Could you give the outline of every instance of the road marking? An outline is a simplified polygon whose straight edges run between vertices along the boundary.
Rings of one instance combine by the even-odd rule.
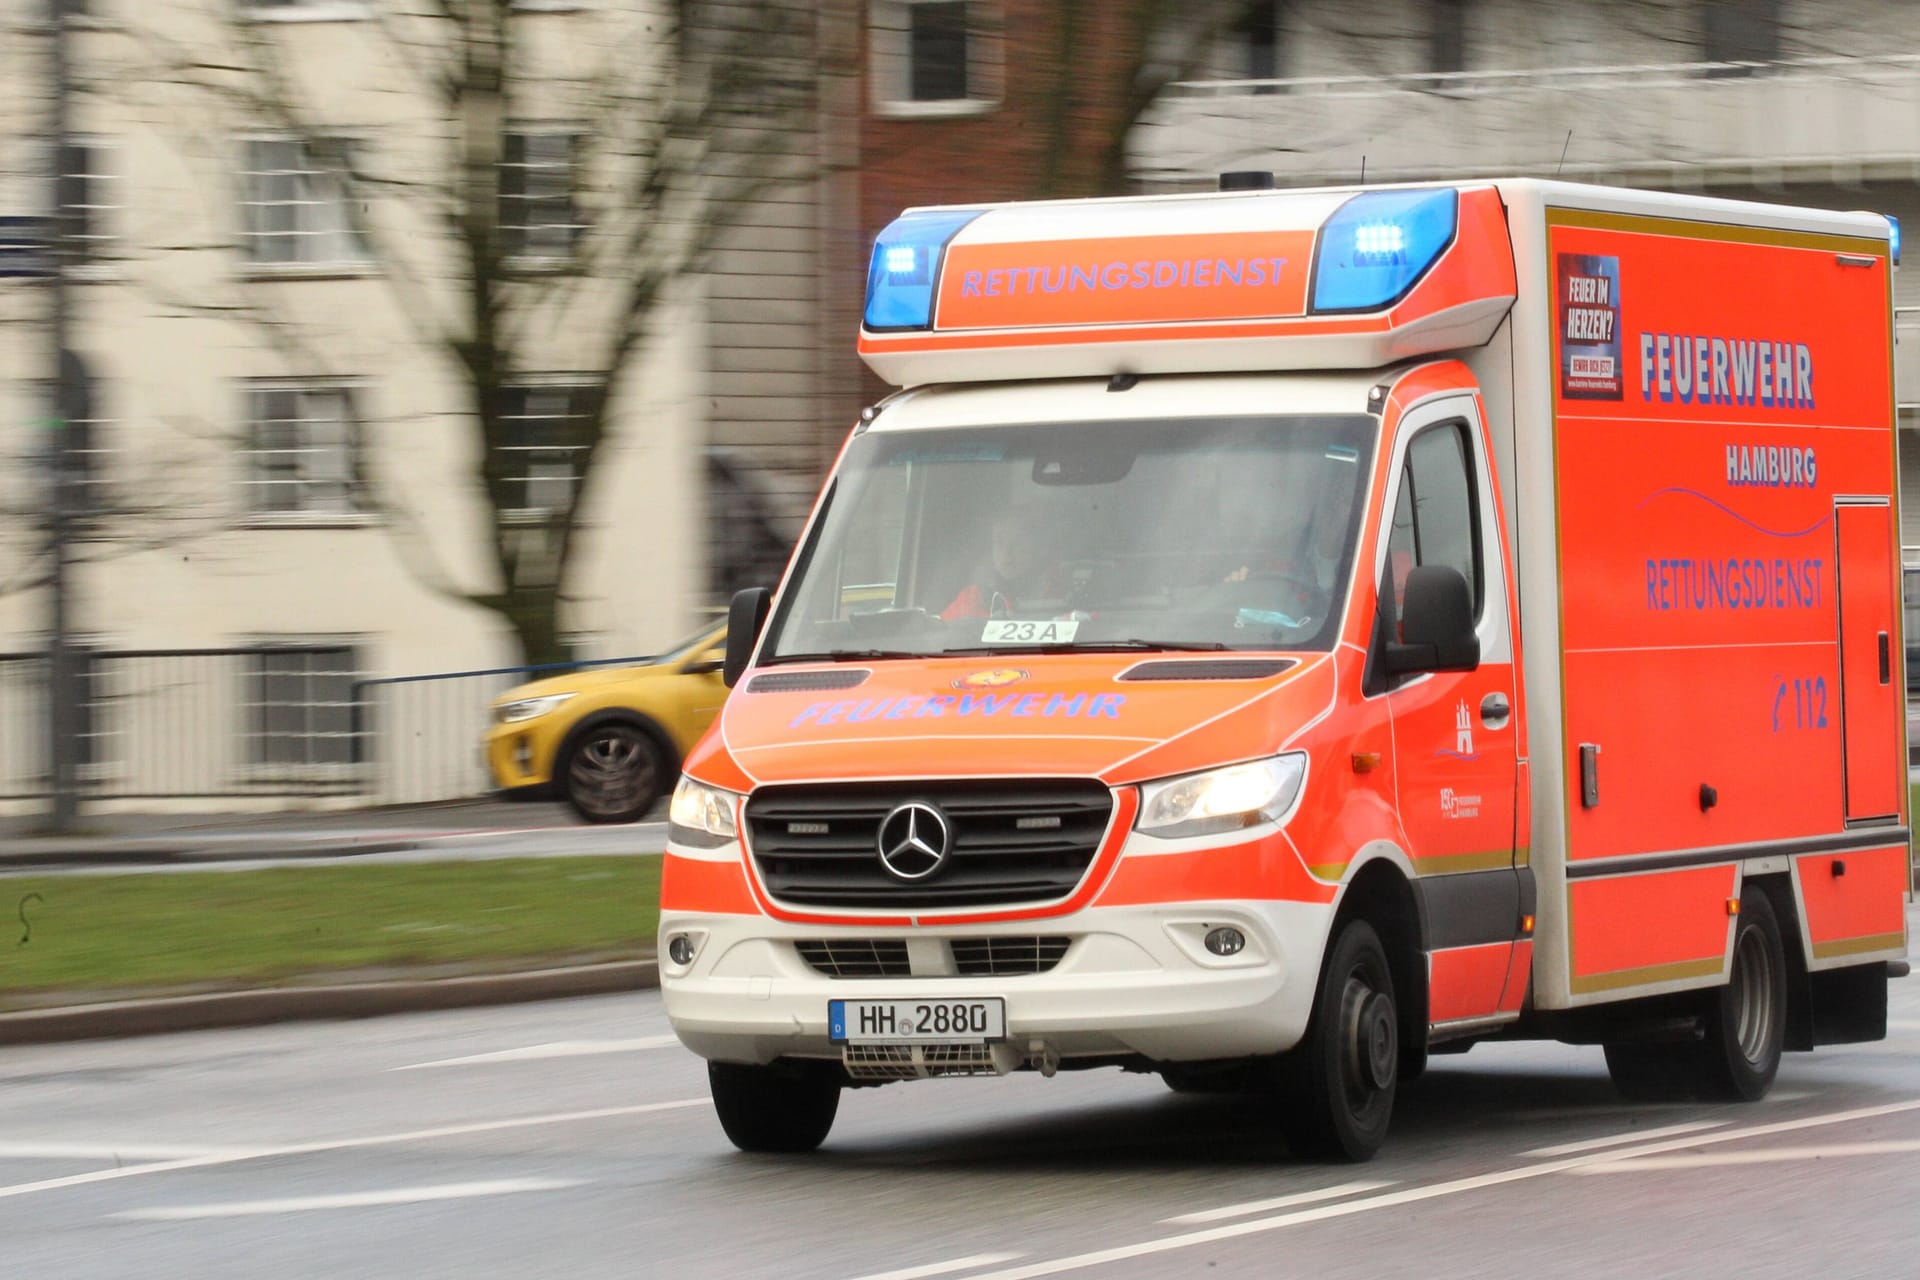
[[[1920,1151],[1920,1139],[1900,1139],[1847,1144],[1770,1148],[1757,1151],[1725,1152],[1697,1155],[1647,1156],[1621,1161],[1612,1161],[1571,1170],[1570,1173],[1587,1175],[1687,1169],[1888,1154]]]
[[[0,1141],[0,1159],[99,1159],[110,1160],[133,1159],[145,1161],[167,1160],[236,1153],[237,1148],[188,1147],[179,1145],[159,1145],[136,1143],[47,1141],[27,1140]]]
[[[1380,1181],[1364,1181],[1340,1184],[1326,1188],[1195,1212],[1162,1219],[1164,1223],[1186,1225],[1215,1221],[1332,1199],[1351,1194],[1381,1189],[1394,1184]]]
[[[109,1215],[116,1218],[151,1221],[176,1221],[405,1204],[562,1189],[582,1185],[581,1181],[553,1179],[516,1179],[391,1189],[383,1191],[337,1194],[192,1206],[162,1207],[122,1211]]]
[[[920,1280],[924,1278],[944,1275],[978,1266],[989,1266],[1017,1259],[1022,1255],[1015,1253],[984,1254],[942,1262],[872,1274],[858,1278],[858,1280]]]
[[[1920,1110],[1920,1098],[1907,1101],[1708,1134],[1680,1137],[1524,1166],[1261,1218],[1203,1229],[1163,1238],[970,1276],[968,1280],[1029,1280],[1286,1228],[1429,1200],[1547,1176],[1598,1163],[1701,1146]]]
[[[527,1061],[578,1056],[644,1051],[679,1044],[678,1036],[670,1034],[627,1040],[589,1041],[565,1041],[394,1067],[389,1071],[403,1071],[454,1066]]]
[[[1723,1127],[1728,1121],[1696,1121],[1647,1130],[1528,1150],[1522,1154],[1537,1157],[1557,1157],[1642,1141]]]
[[[252,1148],[116,1168],[0,1187],[1,1199],[132,1177],[273,1158],[392,1145],[555,1124],[581,1122],[711,1105],[706,1097],[584,1111],[546,1114],[506,1120],[480,1122],[404,1132],[268,1147]]]

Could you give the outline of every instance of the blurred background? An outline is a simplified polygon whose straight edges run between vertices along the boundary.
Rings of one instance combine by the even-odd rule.
[[[732,590],[775,581],[823,476],[861,407],[885,393],[853,353],[871,237],[908,205],[1210,189],[1222,170],[1271,170],[1282,187],[1525,174],[1920,216],[1920,45],[1913,6],[1890,0],[373,0],[0,0],[0,815],[45,812],[67,827],[79,807],[229,809],[443,800],[488,787],[477,744],[501,689],[574,663],[658,654],[718,616]],[[1912,477],[1920,400],[1920,284],[1896,277],[1902,477]],[[1920,569],[1918,497],[1901,513],[1907,565]]]

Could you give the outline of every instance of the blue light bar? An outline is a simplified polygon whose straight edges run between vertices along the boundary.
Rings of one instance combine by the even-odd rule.
[[[1359,193],[1334,212],[1319,233],[1310,310],[1314,313],[1373,311],[1386,307],[1403,297],[1452,242],[1457,226],[1458,193],[1451,189],[1384,190]]]
[[[870,264],[863,324],[870,331],[925,329],[931,328],[933,299],[941,253],[956,233],[980,214],[979,210],[961,211],[929,211],[904,214],[889,225],[876,239]]]
[[[1899,266],[1901,253],[1901,229],[1899,219],[1891,215],[1884,215],[1890,227],[1890,247],[1892,265]]]

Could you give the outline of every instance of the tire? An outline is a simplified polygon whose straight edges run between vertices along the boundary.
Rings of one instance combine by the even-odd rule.
[[[666,764],[658,744],[646,730],[630,720],[603,720],[582,730],[567,746],[559,775],[560,790],[567,803],[585,820],[595,823],[626,823],[636,821],[650,811],[660,795]]]
[[[1784,1037],[1787,995],[1785,954],[1778,921],[1767,895],[1756,887],[1742,895],[1735,931],[1732,965],[1728,983],[1714,992],[1705,1023],[1705,1035],[1699,1047],[1699,1093],[1709,1098],[1739,1101],[1758,1101],[1770,1090],[1779,1067]]]
[[[743,1152],[797,1154],[813,1151],[825,1140],[835,1119],[842,1086],[828,1064],[776,1063],[768,1066],[710,1062],[708,1066],[710,1089],[718,1118],[729,1140]]]
[[[1399,1067],[1398,1020],[1391,974],[1385,951],[1372,925],[1355,919],[1343,926],[1322,969],[1306,1038],[1283,1061],[1280,1124],[1290,1149],[1302,1157],[1359,1163],[1368,1160],[1379,1150],[1387,1133],[1397,1088]]]
[[[1689,1042],[1607,1044],[1605,1051],[1609,1072],[1621,1096],[1637,1101],[1663,1101],[1689,1097],[1741,1101],[1757,1101],[1768,1092],[1778,1071],[1784,1038],[1786,1007],[1786,960],[1777,917],[1766,894],[1756,888],[1742,898],[1734,935],[1733,960],[1728,982],[1709,993],[1699,1037]]]

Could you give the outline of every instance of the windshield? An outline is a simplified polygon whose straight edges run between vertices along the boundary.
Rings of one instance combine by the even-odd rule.
[[[772,625],[762,660],[1118,649],[1322,649],[1332,647],[1349,580],[1355,531],[1375,436],[1373,419],[1355,416],[1227,418],[1077,423],[868,433],[853,440]]]

